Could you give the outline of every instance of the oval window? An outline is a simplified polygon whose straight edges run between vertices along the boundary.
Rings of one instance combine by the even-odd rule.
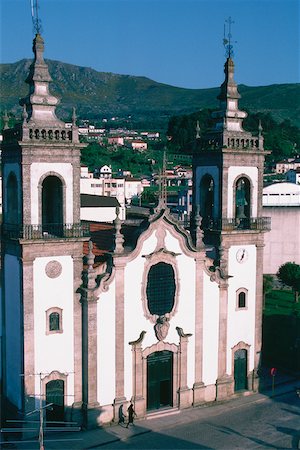
[[[171,264],[161,262],[160,263],[153,265],[148,272],[146,294],[147,294],[148,306],[149,312],[153,315],[161,316],[172,311],[174,304],[175,293],[176,287],[174,270]]]

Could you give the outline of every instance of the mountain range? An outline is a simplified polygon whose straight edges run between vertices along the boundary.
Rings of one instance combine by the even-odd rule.
[[[57,110],[57,115],[63,119],[67,120],[71,117],[72,107],[76,106],[77,116],[81,118],[97,119],[116,116],[121,117],[132,116],[134,121],[151,119],[165,124],[171,115],[186,114],[205,108],[216,108],[218,104],[219,87],[204,89],[191,89],[176,87],[154,81],[149,78],[100,72],[90,68],[73,65],[46,59],[53,81],[50,88],[52,93],[60,98],[61,102]],[[266,86],[252,87],[244,85],[239,85],[239,91],[241,95],[240,108],[255,112],[270,112],[276,121],[288,119],[294,124],[300,127],[300,83],[298,84],[278,84]],[[20,116],[22,111],[18,100],[28,93],[28,85],[24,82],[28,74],[31,60],[24,59],[15,63],[0,64],[1,111],[6,110]]]

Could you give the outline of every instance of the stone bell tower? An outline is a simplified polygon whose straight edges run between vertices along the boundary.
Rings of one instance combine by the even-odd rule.
[[[243,129],[243,119],[248,115],[239,109],[238,101],[240,97],[234,77],[234,65],[232,47],[229,40],[226,63],[224,67],[225,79],[220,88],[219,101],[219,109],[213,113],[214,127],[201,137],[198,129],[193,164],[193,183],[194,217],[200,211],[205,243],[215,249],[211,255],[228,281],[220,289],[225,292],[221,295],[220,310],[219,349],[218,392],[219,399],[232,393],[237,376],[234,372],[235,360],[244,350],[246,381],[242,382],[246,389],[255,389],[255,374],[259,363],[261,344],[262,308],[262,290],[264,233],[270,229],[269,219],[262,217],[262,198],[264,159],[267,153],[264,149],[261,124],[258,125],[258,132],[256,136]],[[238,324],[243,322],[247,337],[238,342]]]
[[[65,420],[70,410],[81,406],[82,395],[81,366],[81,307],[77,291],[81,283],[82,265],[82,247],[88,233],[80,224],[80,151],[83,146],[79,141],[74,110],[72,127],[67,129],[64,122],[58,119],[55,110],[59,100],[49,92],[50,75],[43,56],[45,43],[38,31],[33,41],[34,58],[26,81],[29,85],[29,94],[19,102],[23,107],[23,122],[10,129],[6,129],[3,134],[2,157],[3,200],[2,257],[3,322],[4,326],[3,357],[3,380],[5,408],[8,416],[34,409],[41,396],[46,401],[51,401],[57,395],[52,411],[46,413],[56,420]],[[41,384],[37,378],[36,374],[40,374]]]

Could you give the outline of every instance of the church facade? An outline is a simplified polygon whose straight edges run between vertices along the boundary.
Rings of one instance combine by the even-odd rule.
[[[35,56],[28,76],[29,94],[23,101],[23,123],[13,129],[5,129],[2,154],[3,174],[3,252],[2,261],[4,345],[3,381],[5,402],[11,415],[23,414],[36,408],[40,401],[53,404],[51,411],[46,409],[46,420],[75,420],[87,427],[117,421],[120,408],[132,402],[139,418],[156,411],[187,408],[229,398],[238,393],[258,390],[257,370],[260,362],[262,313],[262,270],[264,233],[269,229],[268,220],[262,217],[262,179],[265,154],[261,129],[253,136],[243,130],[242,123],[245,113],[238,109],[239,96],[234,78],[233,58],[228,57],[225,66],[225,79],[219,96],[220,110],[214,113],[215,127],[202,137],[198,128],[194,151],[193,174],[193,215],[189,229],[184,229],[167,208],[163,188],[159,204],[149,218],[132,230],[117,217],[113,226],[103,226],[92,232],[80,222],[80,148],[74,112],[72,130],[67,130],[54,112],[58,100],[49,93],[50,76],[43,58],[44,42],[38,33],[32,43]]]

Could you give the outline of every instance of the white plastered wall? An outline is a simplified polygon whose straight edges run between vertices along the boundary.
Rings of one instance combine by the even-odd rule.
[[[228,297],[228,323],[227,346],[227,373],[231,374],[233,369],[232,366],[232,348],[240,342],[250,345],[249,366],[249,370],[253,370],[254,364],[255,321],[256,287],[256,249],[255,245],[244,245],[242,246],[232,246],[229,250],[229,263],[228,267],[229,275],[233,274],[233,278],[229,278]],[[247,289],[247,299],[246,308],[237,309],[237,291],[241,288]],[[238,262],[236,257],[237,251],[241,248],[245,249],[248,253],[247,260],[242,263]]]
[[[142,301],[142,282],[146,260],[142,255],[148,255],[155,251],[157,240],[154,230],[150,237],[145,241],[138,256],[126,265],[124,275],[125,282],[124,291],[124,347],[125,397],[130,400],[132,393],[132,349],[128,342],[137,340],[141,332],[145,329],[146,333],[142,345],[144,349],[158,342],[154,330],[154,324],[145,318]],[[166,250],[181,254],[176,257],[180,289],[179,293],[177,313],[171,318],[169,332],[164,342],[179,344],[179,337],[175,327],[181,327],[185,333],[192,333],[188,345],[188,362],[187,379],[188,385],[191,389],[194,383],[195,361],[195,260],[183,254],[177,239],[167,232],[165,239]],[[100,404],[112,404],[115,394],[114,388],[115,380],[115,281],[110,286],[108,292],[101,294],[98,304],[98,352],[99,356],[98,373],[98,400]]]
[[[211,281],[208,275],[204,271],[203,278],[203,356],[203,381],[205,385],[210,385],[216,382],[218,374],[218,351],[219,329],[219,288],[217,283]]]
[[[73,309],[74,299],[73,266],[73,260],[71,256],[58,256],[54,257],[44,257],[36,258],[33,264],[34,320],[35,371],[49,374],[53,371],[58,371],[67,375],[67,396],[65,402],[69,405],[73,404],[74,384],[74,342]],[[46,334],[46,311],[53,307],[57,307],[62,309],[62,333]],[[55,278],[49,278],[45,271],[47,263],[54,260],[60,263],[62,267],[61,274]],[[36,377],[36,393],[40,390],[38,377]]]
[[[66,187],[65,219],[66,223],[73,223],[73,171],[72,164],[68,163],[32,163],[31,168],[31,224],[39,224],[39,192],[38,187],[41,177],[49,172],[53,172],[61,176],[64,180]]]
[[[228,195],[227,212],[227,216],[230,218],[235,216],[234,207],[234,184],[236,179],[244,176],[248,177],[251,181],[251,217],[257,217],[257,213],[258,183],[258,168],[256,167],[237,166],[233,166],[228,168],[228,190],[227,188]]]
[[[97,399],[100,405],[107,405],[112,404],[115,397],[115,345],[116,341],[115,326],[115,281],[113,281],[107,292],[101,293],[97,306],[97,346],[98,360],[97,369],[98,373],[97,394]]]

